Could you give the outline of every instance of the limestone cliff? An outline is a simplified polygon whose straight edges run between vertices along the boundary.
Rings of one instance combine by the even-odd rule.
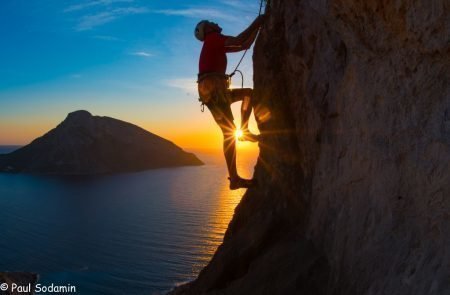
[[[174,294],[390,294],[420,295],[429,294],[450,294],[450,58],[449,43],[450,39],[449,2],[444,0],[410,1],[273,0],[254,52],[254,85],[258,108],[259,127],[263,135],[255,176],[258,180],[258,187],[248,190],[236,210],[223,242],[209,264],[194,282],[175,289]]]
[[[92,116],[89,112],[81,110],[70,113],[65,120],[56,127],[27,145],[9,154],[0,156],[0,172],[23,172],[27,173],[77,175],[115,173],[138,171],[154,168],[204,164],[193,154],[188,153],[169,141],[132,124],[109,117]]]

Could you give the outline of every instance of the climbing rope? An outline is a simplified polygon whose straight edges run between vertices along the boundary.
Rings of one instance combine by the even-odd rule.
[[[240,59],[232,73],[228,75],[230,83],[229,83],[231,86],[231,78],[236,74],[234,73],[239,72],[241,76],[241,88],[243,88],[244,81],[244,77],[243,73],[239,70],[238,69],[244,58],[248,50],[248,48],[247,48],[242,55]],[[260,5],[258,14],[258,18],[260,16],[262,11],[264,0],[260,0]],[[261,29],[258,29],[257,36],[255,37],[255,41],[257,38],[259,34],[260,30]]]

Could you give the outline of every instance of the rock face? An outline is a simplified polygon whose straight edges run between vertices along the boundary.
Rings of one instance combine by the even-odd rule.
[[[370,294],[441,295],[450,293],[450,55],[450,6],[448,1],[410,1],[272,0],[267,19],[256,45],[253,58],[258,121],[263,137],[260,154],[255,172],[259,187],[248,190],[237,208],[221,245],[210,262],[193,282],[175,289],[174,294]]]
[[[76,111],[68,115],[66,119],[55,128],[26,146],[6,155],[0,156],[0,171],[9,172],[19,172],[53,174],[69,174],[76,175],[127,172],[144,170],[154,168],[190,165],[200,165],[204,164],[194,155],[185,152],[173,143],[132,124],[108,117],[92,116],[88,111]]]

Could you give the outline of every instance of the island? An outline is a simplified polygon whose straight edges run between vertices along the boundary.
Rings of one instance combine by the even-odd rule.
[[[132,172],[156,168],[204,165],[194,154],[186,152],[172,142],[130,123],[109,117],[95,116],[84,110],[79,110],[68,114],[65,120],[56,127],[27,145],[11,153],[0,156],[0,172],[15,172],[39,174],[74,175],[87,175]]]

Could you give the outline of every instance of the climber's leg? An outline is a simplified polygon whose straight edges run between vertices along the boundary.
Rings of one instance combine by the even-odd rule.
[[[250,88],[242,88],[240,89],[232,89],[231,92],[232,102],[242,101],[241,108],[241,129],[243,133],[243,136],[239,138],[239,140],[256,142],[258,140],[258,136],[250,132],[248,128],[249,121],[251,113],[253,108],[252,103],[252,94],[253,90]]]
[[[235,128],[235,124],[221,124],[220,127],[222,131],[223,135],[223,150],[227,165],[230,178],[237,178],[238,176],[236,165],[236,146],[234,132]]]
[[[235,127],[234,121],[230,105],[222,103],[211,103],[206,105],[211,112],[215,121],[221,129],[223,136],[223,150],[226,161],[229,174],[231,178],[239,177],[238,176],[236,165],[236,154],[235,139],[234,135]]]
[[[206,105],[210,110],[216,122],[220,127],[223,134],[223,150],[229,174],[230,185],[230,189],[248,188],[254,184],[253,180],[244,179],[239,176],[237,171],[236,162],[236,146],[234,132],[236,128],[233,121],[233,117],[231,109],[229,104],[212,103]]]

